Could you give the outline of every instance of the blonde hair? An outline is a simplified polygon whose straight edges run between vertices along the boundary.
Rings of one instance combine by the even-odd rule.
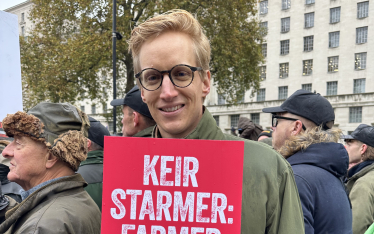
[[[156,37],[167,31],[172,31],[184,33],[190,36],[193,42],[193,46],[197,62],[197,66],[201,67],[205,70],[209,70],[210,56],[211,50],[208,38],[204,35],[203,29],[199,22],[192,16],[192,14],[184,10],[175,9],[149,19],[136,27],[132,30],[131,37],[128,41],[129,46],[129,50],[132,54],[135,74],[139,73],[141,70],[139,58],[139,54],[142,46],[148,39]],[[204,72],[199,72],[203,81],[205,78]]]
[[[374,160],[374,147],[372,147],[368,145],[367,144],[367,148],[366,150],[362,156],[362,160],[365,161],[370,160]]]

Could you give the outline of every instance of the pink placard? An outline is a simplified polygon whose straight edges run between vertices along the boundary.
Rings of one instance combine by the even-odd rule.
[[[242,186],[244,142],[238,141],[191,140],[117,137],[105,137],[102,221],[102,233],[109,234],[196,234],[201,233],[220,234],[239,234],[241,222]]]

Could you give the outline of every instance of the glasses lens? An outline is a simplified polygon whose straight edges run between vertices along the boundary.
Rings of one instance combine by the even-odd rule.
[[[171,73],[172,79],[175,85],[176,85],[180,87],[185,87],[189,85],[192,81],[193,77],[193,72],[190,68],[186,66],[181,65],[173,68],[170,73]]]
[[[141,81],[141,83],[144,87],[145,88],[149,90],[155,90],[160,86],[162,79],[162,74],[158,71],[154,69],[150,68],[151,69],[147,69],[142,72],[140,77]]]

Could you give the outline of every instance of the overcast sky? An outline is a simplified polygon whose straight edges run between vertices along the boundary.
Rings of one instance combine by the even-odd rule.
[[[26,2],[26,0],[0,0],[0,10],[4,10],[16,5],[20,4],[18,3]]]

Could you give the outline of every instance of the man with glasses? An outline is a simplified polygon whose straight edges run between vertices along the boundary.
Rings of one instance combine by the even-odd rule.
[[[132,32],[129,44],[133,57],[135,74],[141,91],[142,99],[148,106],[156,124],[151,137],[160,138],[208,139],[215,140],[242,140],[239,138],[225,134],[218,128],[213,117],[203,105],[204,100],[210,91],[210,82],[211,74],[209,70],[210,54],[210,46],[201,26],[191,14],[182,10],[175,10],[149,19],[136,27]],[[245,141],[242,205],[242,233],[297,234],[304,233],[301,207],[291,168],[280,155],[265,145],[255,142]]]
[[[348,166],[348,157],[347,152],[342,144],[337,143],[341,134],[341,130],[333,128],[335,116],[334,111],[329,101],[320,95],[304,90],[299,90],[292,94],[280,107],[263,108],[263,112],[272,114],[273,144],[274,149],[281,153],[292,166],[302,205],[304,217],[305,233],[309,234],[320,233],[352,233],[352,214],[349,200],[342,182],[342,179],[346,174]]]
[[[373,188],[374,186],[374,127],[365,124],[361,124],[349,135],[342,136],[346,143],[346,148],[349,155],[349,162],[357,164],[348,170],[348,179],[346,184],[352,206],[353,222],[353,234],[364,233],[374,221],[374,216],[373,212],[374,208],[374,200],[373,202],[374,192]]]

